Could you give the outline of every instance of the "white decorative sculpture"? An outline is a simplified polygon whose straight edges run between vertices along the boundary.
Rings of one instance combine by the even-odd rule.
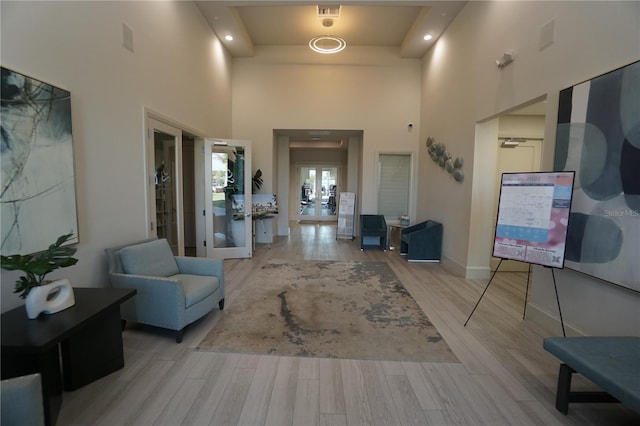
[[[38,317],[40,313],[51,314],[59,312],[68,308],[75,304],[75,299],[72,286],[68,279],[61,279],[47,284],[34,287],[30,290],[26,298],[25,306],[27,311],[27,315],[29,319],[34,319]]]

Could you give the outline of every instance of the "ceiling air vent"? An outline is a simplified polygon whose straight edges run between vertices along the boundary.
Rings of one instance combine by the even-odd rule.
[[[341,5],[323,6],[317,5],[317,17],[321,19],[335,19],[340,17]]]

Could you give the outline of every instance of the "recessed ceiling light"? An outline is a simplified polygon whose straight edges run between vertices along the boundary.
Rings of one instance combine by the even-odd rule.
[[[333,36],[329,36],[328,35],[315,37],[310,40],[309,44],[310,48],[316,52],[324,54],[330,54],[337,53],[345,49],[346,45],[346,41],[339,37]]]
[[[428,40],[427,41],[432,39],[433,37],[432,35],[428,34],[424,36],[424,40]]]
[[[231,41],[233,40],[233,36],[229,35],[226,35],[225,38],[227,41]]]

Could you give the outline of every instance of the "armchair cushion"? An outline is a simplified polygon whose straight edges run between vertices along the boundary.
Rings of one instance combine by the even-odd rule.
[[[186,274],[178,274],[171,277],[173,279],[179,280],[181,282],[184,289],[185,299],[185,307],[187,308],[205,299],[212,294],[217,291],[220,285],[218,277],[212,276],[205,276]]]
[[[1,405],[1,415],[0,424],[5,425],[45,425],[45,420],[41,376],[40,372],[23,376],[2,380],[0,385]]]
[[[179,269],[172,251],[166,239],[159,239],[122,248],[119,253],[123,268],[125,273],[130,274],[164,277],[175,275],[180,273]]]

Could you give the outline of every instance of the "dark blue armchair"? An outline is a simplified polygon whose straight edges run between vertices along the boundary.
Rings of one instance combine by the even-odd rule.
[[[360,232],[361,250],[362,252],[366,246],[377,246],[386,252],[387,246],[387,225],[383,215],[365,215],[360,215]]]
[[[408,261],[419,262],[439,262],[441,259],[441,255],[443,235],[443,228],[442,224],[432,220],[427,221],[402,229],[400,250],[401,254],[407,256]]]

